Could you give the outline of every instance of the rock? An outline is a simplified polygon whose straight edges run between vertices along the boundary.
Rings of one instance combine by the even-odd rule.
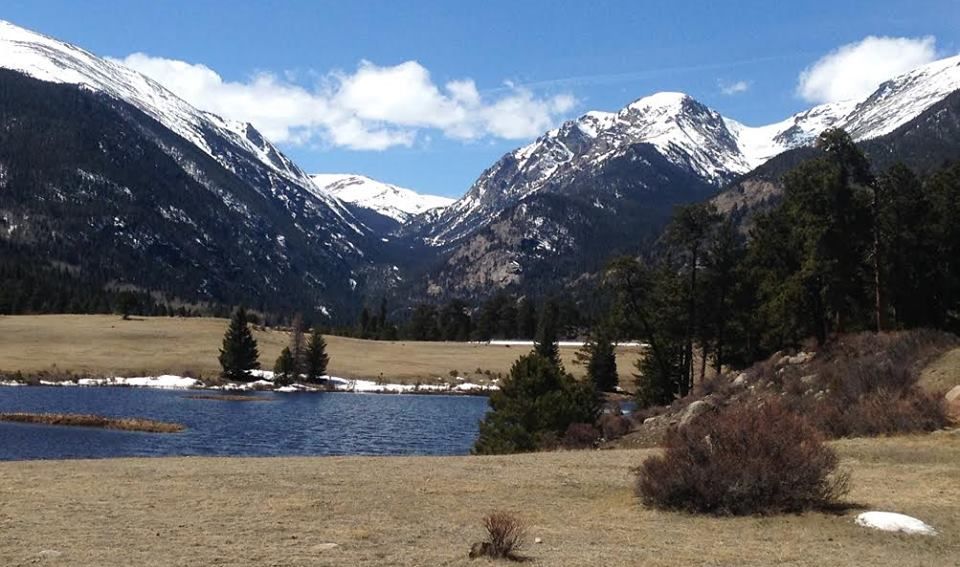
[[[736,387],[742,387],[747,383],[748,377],[746,373],[741,373],[733,380],[732,385]]]
[[[538,537],[537,536],[534,540],[534,543],[537,544],[542,544],[542,538]]]
[[[654,417],[649,417],[643,420],[643,425],[650,424],[656,422],[659,418],[659,416],[652,416]]]
[[[952,403],[960,400],[960,385],[957,385],[946,393],[945,398],[948,403]]]
[[[861,526],[884,531],[924,535],[936,535],[936,530],[932,527],[920,520],[912,517],[897,513],[876,511],[862,513],[856,517],[856,524]]]
[[[960,424],[960,384],[948,392],[945,397],[947,409],[947,415]]]
[[[715,407],[712,403],[705,400],[698,400],[693,402],[684,409],[679,419],[679,426],[682,427],[686,426],[699,416],[714,409]]]
[[[314,545],[311,549],[315,552],[319,552],[331,550],[339,547],[339,545],[335,543],[321,543],[323,544]]]

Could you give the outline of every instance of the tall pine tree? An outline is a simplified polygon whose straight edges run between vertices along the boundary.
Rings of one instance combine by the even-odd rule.
[[[306,348],[305,357],[305,371],[307,381],[313,383],[319,382],[321,377],[326,375],[329,361],[329,357],[326,353],[326,343],[324,338],[318,328],[314,328],[312,332]]]
[[[233,314],[224,337],[219,357],[223,377],[235,381],[247,381],[251,380],[250,370],[259,369],[260,365],[258,361],[259,355],[257,343],[250,330],[247,323],[247,315],[245,309],[241,306],[236,309]]]

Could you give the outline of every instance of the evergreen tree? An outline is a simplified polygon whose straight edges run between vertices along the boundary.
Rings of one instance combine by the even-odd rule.
[[[297,374],[295,358],[292,353],[290,347],[284,347],[274,365],[274,384],[280,386],[286,386],[293,383]]]
[[[607,324],[601,324],[588,339],[576,354],[576,363],[586,366],[586,374],[588,379],[598,391],[614,391],[619,383],[616,361],[615,348]]]
[[[326,375],[329,361],[329,357],[326,353],[326,342],[319,329],[315,327],[312,331],[306,350],[305,357],[305,369],[306,379],[308,382],[315,383],[320,381],[320,377]]]
[[[438,323],[442,340],[447,341],[465,341],[469,339],[471,331],[471,319],[467,310],[468,306],[464,301],[457,299],[453,299],[444,306],[440,312]]]
[[[294,317],[291,324],[291,333],[289,347],[293,362],[293,374],[297,377],[302,373],[305,366],[306,348],[306,342],[303,319],[301,314],[297,313]]]
[[[539,322],[536,339],[534,346],[534,352],[545,359],[553,362],[557,367],[561,367],[562,363],[560,358],[558,340],[559,307],[556,301],[551,299],[545,303]]]
[[[524,298],[519,301],[517,308],[517,338],[531,340],[535,337],[537,328],[537,318],[536,309],[532,301],[528,298]]]
[[[490,396],[491,410],[480,425],[480,433],[473,451],[479,454],[511,453],[535,450],[546,442],[559,436],[573,423],[594,423],[599,415],[599,401],[595,390],[590,382],[579,382],[559,368],[554,362],[535,353],[521,356],[514,364],[509,375],[501,384],[501,388]]]
[[[421,341],[434,341],[440,339],[440,330],[438,324],[436,308],[432,305],[426,304],[419,304],[415,308],[407,327],[407,336],[410,340]]]
[[[685,293],[687,304],[687,327],[684,340],[684,352],[682,364],[686,378],[680,382],[680,396],[687,395],[693,384],[693,350],[694,340],[699,330],[699,301],[700,297],[697,278],[700,270],[701,254],[711,235],[714,226],[720,218],[710,203],[699,203],[678,208],[666,232],[668,242],[677,247],[685,257],[688,278]]]
[[[234,311],[224,337],[219,357],[223,377],[235,381],[247,381],[251,379],[250,370],[261,368],[258,361],[259,355],[256,341],[248,327],[246,310],[241,306]]]

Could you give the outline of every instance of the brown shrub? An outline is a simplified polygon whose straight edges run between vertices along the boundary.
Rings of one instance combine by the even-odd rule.
[[[470,559],[482,556],[486,556],[497,559],[508,559],[518,561],[524,559],[517,554],[524,544],[526,535],[526,529],[522,521],[511,514],[501,511],[496,511],[485,516],[482,521],[487,534],[487,540],[478,544],[474,544],[470,553]]]
[[[611,440],[619,438],[626,434],[630,430],[631,420],[621,414],[614,413],[602,414],[598,422],[599,427],[602,433],[602,437],[607,440]]]
[[[636,492],[645,505],[663,509],[722,515],[738,515],[795,512],[836,506],[848,487],[848,475],[837,471],[838,459],[833,450],[823,444],[820,433],[799,415],[789,411],[777,402],[769,402],[759,407],[738,406],[705,416],[685,427],[670,431],[665,441],[665,452],[662,456],[650,457],[637,470]]]
[[[560,443],[564,448],[571,449],[582,449],[593,448],[601,437],[601,431],[589,423],[572,423],[567,428]]]
[[[813,424],[830,437],[859,437],[935,431],[946,427],[949,421],[947,410],[942,398],[938,395],[927,393],[915,387],[903,392],[893,392],[886,390],[880,390],[866,394],[859,399],[852,402],[845,402],[835,399],[824,400],[810,406],[807,412]]]

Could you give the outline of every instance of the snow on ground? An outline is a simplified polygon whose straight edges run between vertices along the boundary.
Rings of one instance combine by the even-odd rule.
[[[918,519],[905,515],[897,513],[877,511],[872,511],[859,514],[856,519],[856,523],[861,526],[885,531],[898,532],[909,534],[936,535],[936,530],[931,526]]]
[[[488,345],[493,346],[528,346],[533,347],[535,343],[529,340],[492,340],[488,341],[483,341],[475,342],[474,344]],[[617,346],[626,347],[649,348],[649,343],[626,341],[617,343]],[[558,341],[559,347],[581,347],[586,343],[583,341]]]
[[[462,378],[458,378],[459,384],[453,385],[447,383],[425,384],[407,384],[385,383],[368,380],[354,380],[332,376],[320,377],[327,382],[321,385],[296,383],[288,386],[276,387],[273,381],[275,373],[265,370],[253,370],[250,375],[258,379],[251,382],[208,386],[193,378],[170,375],[143,377],[84,378],[76,381],[40,381],[40,386],[77,387],[117,386],[168,389],[203,389],[229,391],[250,391],[263,390],[283,393],[330,390],[344,392],[377,393],[473,393],[497,390],[497,384],[486,385],[464,382]],[[0,386],[24,386],[24,383],[13,381],[0,381]]]
[[[152,377],[133,377],[95,378],[79,379],[76,384],[79,386],[122,386],[152,388],[167,389],[188,389],[197,387],[201,385],[199,381],[193,378],[183,377],[172,375],[163,375]],[[59,382],[58,385],[69,385],[70,383]]]

